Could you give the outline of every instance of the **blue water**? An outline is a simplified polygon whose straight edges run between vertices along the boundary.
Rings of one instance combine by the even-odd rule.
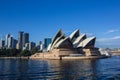
[[[0,80],[120,80],[120,56],[112,56],[114,57],[104,59],[90,60],[37,60],[17,59],[0,59]]]

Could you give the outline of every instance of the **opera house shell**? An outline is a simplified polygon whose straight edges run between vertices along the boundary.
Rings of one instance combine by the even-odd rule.
[[[87,39],[86,34],[82,34],[81,36],[78,29],[76,30],[69,35],[68,37],[66,36],[65,35],[62,31],[63,30],[59,30],[56,34],[52,40],[51,44],[49,44],[49,48],[48,46],[47,51],[49,51],[55,49],[66,48],[70,49],[74,48],[78,49],[76,48],[94,48],[96,37],[92,37],[88,38]]]
[[[37,56],[39,58],[54,59],[79,59],[83,57],[85,58],[88,57],[86,58],[91,58],[91,55],[93,59],[93,57],[97,57],[101,56],[101,54],[99,50],[99,48],[97,48],[94,46],[95,44],[96,37],[92,36],[94,37],[88,37],[88,39],[86,34],[80,34],[80,30],[78,29],[74,31],[68,36],[67,36],[63,33],[61,29],[59,30],[58,31],[53,38],[51,43],[49,45],[46,52],[38,53],[37,53],[34,55],[32,55],[32,58]]]

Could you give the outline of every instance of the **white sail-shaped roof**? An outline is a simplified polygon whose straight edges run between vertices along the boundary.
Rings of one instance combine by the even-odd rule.
[[[59,31],[58,29],[58,31],[52,40],[50,48],[54,45],[53,44],[57,38],[58,38],[62,35],[63,35],[61,28]]]
[[[77,37],[75,41],[73,43],[74,47],[77,47],[78,43],[79,45],[81,41],[82,42],[85,38],[86,40],[86,34],[82,34],[81,36]]]
[[[61,40],[53,47],[58,48],[73,48],[73,45],[69,38],[68,37],[66,38]]]
[[[47,48],[47,51],[50,51],[51,45],[50,43]]]
[[[79,35],[79,29],[76,30],[70,34],[69,38],[70,38],[73,43],[76,37],[77,38]]]
[[[52,50],[56,44],[61,40],[65,38],[66,36],[64,34],[62,35],[56,39],[51,47]]]
[[[86,48],[90,48],[94,47],[96,37],[91,37],[86,39],[86,34],[82,34],[82,35],[79,34],[79,30],[78,29],[71,33],[69,37],[66,37],[62,31],[61,29],[60,29],[53,38],[51,44],[48,46],[47,51],[49,51],[55,48],[81,48],[79,47]]]
[[[89,43],[94,46],[96,37],[91,37],[84,40],[77,47],[86,47]],[[91,42],[91,43],[90,42]]]

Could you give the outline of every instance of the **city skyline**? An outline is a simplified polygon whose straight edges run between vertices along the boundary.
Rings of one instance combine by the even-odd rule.
[[[24,47],[25,43],[33,42],[35,41],[29,40],[29,38],[30,36],[28,32],[20,31],[16,32],[18,33],[16,38],[13,34],[9,33],[8,33],[4,35],[2,35],[2,38],[0,35],[0,40],[2,40],[6,41],[5,44],[5,46],[8,45],[8,38],[10,37],[11,39],[11,37],[16,40],[21,44],[22,47],[23,45]],[[38,41],[34,43],[38,44],[44,44],[45,43],[45,39],[51,39],[51,37],[45,37],[42,42],[41,40]]]
[[[44,38],[52,38],[58,29],[62,29],[67,35],[71,34],[71,32],[78,28],[80,29],[80,33],[87,33],[88,37],[91,36],[96,36],[96,46],[99,47],[120,47],[120,22],[119,24],[120,18],[120,4],[119,6],[120,2],[119,0],[89,0],[91,1],[87,0],[83,1],[84,0],[62,0],[58,1],[54,0],[28,0],[23,1],[21,0],[16,0],[18,1],[13,0],[9,1],[10,0],[1,0],[0,3],[0,37],[2,37],[7,34],[9,33],[13,35],[17,40],[17,36],[19,35],[15,34],[19,31],[24,31],[29,33],[30,37],[30,41],[33,41],[37,43],[39,41],[44,41]]]
[[[8,34],[4,35],[5,37],[3,40],[0,36],[0,49],[14,49],[23,50],[27,50],[38,49],[36,50],[40,51],[44,50],[45,51],[50,43],[51,43],[52,39],[50,38],[44,38],[44,42],[40,41],[39,40],[36,44],[34,41],[30,41],[29,38],[30,35],[28,35],[30,34],[23,31],[18,31],[18,36],[16,40],[13,36],[10,35],[12,34]]]

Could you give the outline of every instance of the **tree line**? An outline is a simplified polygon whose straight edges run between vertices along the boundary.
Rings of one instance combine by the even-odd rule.
[[[36,47],[31,50],[26,50],[12,49],[8,49],[4,48],[0,49],[0,57],[15,57],[26,56],[24,57],[29,56],[30,56],[35,53],[38,52],[37,48]]]

